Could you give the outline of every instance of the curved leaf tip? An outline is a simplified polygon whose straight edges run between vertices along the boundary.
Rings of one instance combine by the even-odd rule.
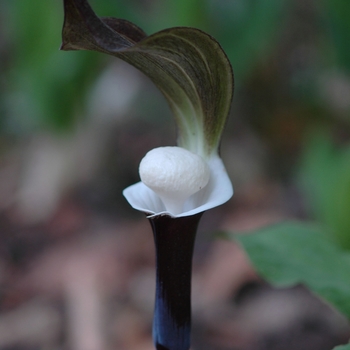
[[[66,50],[94,50],[115,56],[122,59],[136,67],[149,77],[164,94],[176,118],[178,129],[178,145],[207,158],[218,151],[219,144],[229,111],[233,94],[233,75],[231,66],[227,57],[217,41],[207,34],[197,29],[184,27],[177,27],[164,30],[147,37],[141,29],[129,21],[113,18],[99,18],[94,12],[86,0],[64,0],[65,19],[62,33],[63,41],[61,49]]]

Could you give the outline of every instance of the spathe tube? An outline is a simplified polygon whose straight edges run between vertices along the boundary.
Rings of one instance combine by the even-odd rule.
[[[192,262],[193,250],[197,228],[201,217],[203,213],[190,216],[175,218],[165,215],[150,216],[149,221],[152,227],[156,251],[156,294],[153,327],[153,338],[155,346],[157,350],[188,350],[190,346],[191,320],[191,284]]]

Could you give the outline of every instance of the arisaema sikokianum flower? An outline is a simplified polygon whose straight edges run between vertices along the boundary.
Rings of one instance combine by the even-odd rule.
[[[118,57],[136,67],[149,77],[165,96],[174,114],[178,130],[177,146],[161,148],[150,151],[140,164],[140,176],[142,181],[124,190],[124,195],[132,207],[147,214],[153,230],[156,247],[157,263],[157,277],[156,300],[153,330],[154,341],[157,349],[180,350],[188,350],[190,346],[190,327],[191,315],[190,306],[191,264],[194,241],[198,223],[203,212],[226,202],[233,194],[232,186],[219,154],[220,141],[229,111],[233,93],[233,76],[230,64],[220,45],[209,35],[197,29],[185,27],[177,27],[163,30],[148,37],[139,27],[129,21],[109,17],[101,18],[96,15],[86,0],[64,0],[65,19],[63,30],[62,50],[92,50]]]

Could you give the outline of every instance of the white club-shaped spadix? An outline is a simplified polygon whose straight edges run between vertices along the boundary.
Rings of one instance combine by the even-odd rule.
[[[189,197],[185,202],[182,211],[177,214],[173,214],[166,208],[164,203],[156,192],[147,186],[141,181],[130,186],[124,189],[123,193],[128,202],[133,208],[142,212],[146,213],[149,218],[161,215],[169,215],[175,218],[182,217],[191,216],[218,206],[224,203],[230,199],[233,193],[232,185],[227,173],[224,165],[220,157],[215,153],[208,157],[203,158],[210,169],[210,178],[208,184],[203,188]]]
[[[145,185],[151,189],[160,197],[164,204],[167,211],[173,215],[177,215],[182,212],[185,201],[193,194],[201,190],[208,184],[210,177],[210,169],[206,162],[198,155],[180,147],[159,147],[148,152],[141,162],[139,168],[139,172],[141,180]]]

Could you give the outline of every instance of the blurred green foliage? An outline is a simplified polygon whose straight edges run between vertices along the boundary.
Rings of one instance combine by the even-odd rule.
[[[280,36],[284,21],[288,13],[288,2],[284,0],[254,1],[240,1],[213,1],[209,3],[208,22],[209,20],[210,31],[217,38],[226,51],[230,59],[235,72],[238,84],[242,84],[242,80],[259,64],[265,61],[273,51],[275,46],[279,44]]]
[[[333,48],[335,56],[336,64],[344,69],[350,74],[350,40],[349,42],[350,24],[349,18],[350,10],[350,2],[342,0],[325,0],[325,9],[326,19],[328,18],[330,38],[333,44]]]
[[[50,1],[43,2],[39,0],[34,6],[23,0],[14,2],[1,3],[7,15],[4,19],[8,26],[8,33],[9,37],[6,42],[9,51],[10,57],[5,74],[7,82],[5,116],[6,120],[5,126],[10,132],[21,133],[46,128],[57,130],[71,126],[78,116],[79,109],[83,107],[85,94],[92,79],[97,74],[96,69],[100,58],[85,53],[81,55],[74,54],[66,56],[59,52],[60,38],[60,32],[62,24],[62,3]]]
[[[350,146],[336,146],[332,140],[329,132],[323,130],[316,132],[308,137],[306,144],[301,166],[301,172],[300,177],[302,186],[308,205],[311,214],[316,220],[330,228],[341,244],[345,249],[350,249],[350,217],[349,213],[350,203]]]
[[[344,346],[339,346],[334,349],[335,350],[350,350],[350,345],[342,345]]]

